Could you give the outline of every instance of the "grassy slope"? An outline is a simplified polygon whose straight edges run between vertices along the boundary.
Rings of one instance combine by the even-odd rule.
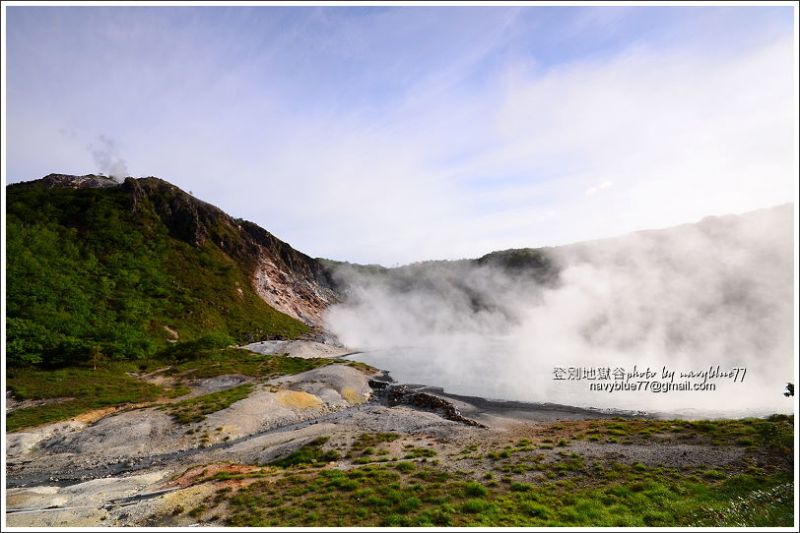
[[[195,518],[221,521],[230,526],[738,526],[792,526],[793,514],[792,419],[780,416],[769,419],[702,422],[631,420],[546,424],[539,438],[496,443],[474,444],[448,455],[465,461],[471,466],[455,469],[435,453],[415,454],[413,445],[405,445],[400,455],[385,449],[385,443],[395,440],[398,434],[366,434],[354,442],[345,456],[355,466],[344,470],[326,464],[341,457],[321,439],[268,466],[242,474],[221,472],[200,481],[218,484],[215,493],[188,513]],[[589,435],[602,435],[596,446],[610,446],[618,436],[633,443],[659,442],[668,433],[678,434],[683,441],[701,445],[744,447],[743,461],[727,465],[650,465],[618,462],[612,458],[583,455],[580,447],[551,449],[556,437],[568,442],[581,441]],[[753,444],[742,443],[742,436],[748,436]],[[372,463],[359,467],[365,457]],[[422,456],[420,460],[410,461],[405,458]]]
[[[187,380],[231,374],[243,375],[262,381],[285,375],[292,375],[330,364],[343,364],[367,371],[372,369],[365,364],[344,360],[322,359],[307,359],[258,354],[235,348],[188,348],[188,346],[176,346],[142,362],[118,361],[103,361],[96,369],[87,365],[45,370],[28,367],[9,367],[6,384],[19,400],[57,400],[51,403],[17,409],[7,414],[7,431],[13,431],[70,418],[84,412],[99,408],[158,401],[188,393]],[[176,418],[184,424],[187,420],[200,418],[246,396],[249,392],[248,385],[226,391],[202,396],[174,405]],[[176,384],[171,387],[155,386],[136,377],[137,372],[149,372],[160,368],[166,369],[165,375],[174,378]]]
[[[129,208],[129,193],[120,187],[105,189],[45,189],[34,187],[11,187],[7,189],[7,350],[9,364],[72,364],[99,355],[117,359],[146,358],[165,346],[170,335],[165,326],[177,331],[182,342],[210,334],[222,334],[241,341],[271,337],[293,338],[309,329],[304,324],[269,307],[251,288],[247,267],[238,263],[209,240],[199,247],[171,236],[147,197],[141,201],[135,214]]]
[[[248,383],[228,389],[184,400],[166,407],[167,412],[172,415],[175,421],[182,424],[186,424],[203,421],[207,415],[224,409],[236,402],[248,397],[254,386]]]
[[[678,471],[661,468],[638,469],[618,463],[609,469],[617,478],[610,480],[589,473],[578,482],[553,480],[536,484],[476,482],[432,466],[397,461],[392,464],[359,467],[345,472],[337,470],[304,471],[280,477],[277,481],[259,481],[230,499],[226,524],[232,526],[343,525],[376,526],[647,526],[734,525],[736,520],[727,520],[728,509],[737,497],[756,499],[755,491],[773,491],[784,498],[779,507],[758,504],[743,518],[747,525],[791,525],[791,478],[785,474],[754,475],[742,474],[715,480],[703,478],[702,473],[689,469]],[[560,474],[549,465],[543,465],[541,471]]]
[[[167,389],[153,385],[137,379],[126,373],[136,371],[136,365],[130,362],[107,362],[95,370],[90,367],[74,367],[46,370],[30,368],[10,368],[7,377],[7,385],[18,399],[45,400],[52,400],[52,403],[19,409],[6,414],[7,431],[12,432],[28,427],[70,418],[90,410],[112,406],[154,401],[161,397],[167,397],[186,392],[182,388]]]

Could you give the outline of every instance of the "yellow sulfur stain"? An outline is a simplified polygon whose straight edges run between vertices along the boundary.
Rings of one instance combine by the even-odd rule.
[[[85,412],[74,417],[73,418],[74,421],[90,424],[99,420],[107,415],[112,413],[118,410],[118,407],[106,407]]]
[[[298,409],[317,408],[322,406],[322,402],[318,397],[308,393],[300,391],[281,390],[276,393],[278,401],[285,406]]]
[[[210,497],[218,487],[213,484],[206,483],[181,489],[164,495],[154,502],[156,510],[164,515],[176,515],[182,513],[173,513],[179,506],[187,511],[203,504],[203,500]],[[174,525],[187,525],[187,519],[191,523],[197,521],[193,518],[183,515],[181,516],[176,516],[177,523]]]
[[[358,394],[355,390],[350,387],[344,387],[341,392],[341,396],[349,403],[352,405],[363,403],[364,399],[361,395]]]

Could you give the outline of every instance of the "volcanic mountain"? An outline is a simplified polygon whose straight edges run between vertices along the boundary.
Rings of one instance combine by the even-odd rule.
[[[338,299],[331,278],[320,262],[298,251],[254,223],[238,219],[159,178],[126,178],[122,183],[105,176],[51,174],[41,179],[7,186],[7,284],[8,354],[10,363],[65,363],[83,359],[91,353],[114,357],[144,357],[172,343],[219,336],[239,342],[276,338],[292,338],[319,329],[322,310]]]

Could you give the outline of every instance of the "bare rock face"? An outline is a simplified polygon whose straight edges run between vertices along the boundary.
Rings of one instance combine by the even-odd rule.
[[[297,251],[262,228],[250,222],[242,221],[239,226],[256,250],[256,261],[253,271],[252,284],[258,295],[273,307],[312,326],[322,326],[322,313],[329,306],[339,301],[335,283],[329,272],[319,261]]]
[[[209,241],[245,267],[251,274],[251,284],[258,295],[272,307],[311,326],[322,326],[322,312],[338,299],[334,284],[327,271],[320,262],[294,249],[289,245],[254,223],[231,217],[215,206],[199,200],[175,186],[158,178],[151,177],[126,181],[126,186],[131,188],[132,194],[147,197],[173,236],[197,246],[202,246]]]
[[[70,188],[74,189],[93,188],[115,187],[121,184],[113,178],[105,176],[89,174],[82,176],[77,176],[61,174],[51,174],[39,180],[44,188]]]
[[[338,300],[332,288],[321,285],[314,279],[297,272],[279,267],[269,253],[265,251],[259,258],[258,263],[253,275],[253,285],[256,293],[272,307],[309,325],[316,326],[322,326],[322,314],[327,307]]]

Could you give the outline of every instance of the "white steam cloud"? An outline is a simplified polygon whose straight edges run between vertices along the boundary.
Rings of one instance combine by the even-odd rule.
[[[701,415],[734,415],[789,411],[792,407],[781,392],[793,373],[793,210],[791,204],[741,215],[705,219],[697,224],[521,254],[489,257],[478,261],[426,262],[384,272],[344,267],[336,273],[349,288],[347,300],[329,311],[327,325],[346,345],[368,351],[365,359],[390,370],[398,380],[442,386],[450,392],[516,400]],[[664,366],[675,371],[701,371],[719,365],[722,369],[747,368],[743,383],[717,379],[715,391],[673,391],[655,394],[648,391],[590,392],[589,381],[554,381],[554,367],[632,369],[661,371]],[[518,267],[536,260],[542,268]]]
[[[130,175],[125,161],[119,154],[117,143],[111,138],[105,135],[100,135],[97,139],[97,143],[90,146],[89,148],[99,172],[109,176],[119,181]]]

